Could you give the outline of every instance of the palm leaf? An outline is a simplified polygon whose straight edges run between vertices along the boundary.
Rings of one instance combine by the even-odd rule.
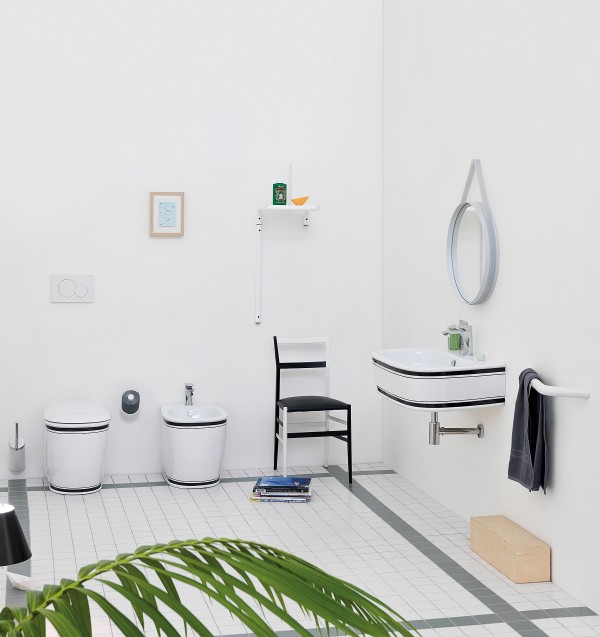
[[[312,617],[320,632],[323,626],[328,636],[333,629],[336,633],[382,637],[392,634],[408,637],[416,632],[399,614],[378,599],[353,585],[330,575],[306,561],[273,547],[250,541],[206,538],[202,540],[186,540],[141,547],[132,554],[120,554],[112,561],[106,560],[81,568],[76,580],[62,580],[60,586],[46,586],[42,592],[28,595],[26,609],[6,608],[0,613],[0,637],[45,637],[45,621],[49,620],[61,637],[93,637],[88,599],[94,601],[123,634],[129,637],[143,637],[144,619],[152,620],[158,632],[170,637],[180,637],[178,630],[162,613],[163,604],[180,619],[186,632],[188,627],[203,637],[211,637],[211,631],[182,603],[177,587],[186,586],[222,605],[245,625],[247,629],[262,637],[275,637],[264,612],[282,620],[299,635],[311,635],[310,631],[291,615],[285,604],[294,602],[307,618]],[[139,627],[103,595],[85,585],[92,581],[100,582],[129,602]],[[112,574],[117,580],[106,579]]]

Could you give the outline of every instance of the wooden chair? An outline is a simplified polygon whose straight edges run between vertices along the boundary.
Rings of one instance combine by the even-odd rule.
[[[351,416],[351,405],[328,396],[329,392],[329,369],[328,365],[329,341],[328,337],[296,338],[283,338],[274,336],[276,371],[275,422],[274,459],[274,469],[277,470],[279,442],[282,446],[283,465],[282,474],[287,476],[287,446],[289,438],[325,437],[325,466],[329,465],[329,438],[333,437],[346,442],[347,446],[349,483],[352,483]],[[324,370],[325,395],[299,395],[281,398],[281,382],[282,370]],[[317,422],[289,422],[288,414],[303,412],[319,412],[324,414],[324,419]],[[330,415],[332,411],[346,411],[346,420]],[[345,429],[330,429],[330,420],[345,425]],[[296,356],[284,361],[288,356],[295,348]],[[297,349],[302,350],[302,354],[298,360]],[[284,346],[283,358],[280,346]],[[301,431],[293,431],[298,425]],[[311,354],[307,356],[305,352],[309,350]]]

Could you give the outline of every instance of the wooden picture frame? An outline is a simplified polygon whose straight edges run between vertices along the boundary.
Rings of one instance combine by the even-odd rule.
[[[159,237],[184,237],[184,192],[150,192],[150,236]]]

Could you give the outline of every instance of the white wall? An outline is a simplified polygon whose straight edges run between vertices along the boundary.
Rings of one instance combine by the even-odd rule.
[[[464,517],[503,513],[552,545],[554,581],[600,612],[600,553],[596,549],[600,528],[598,485],[600,481],[598,407],[600,372],[597,365],[599,308],[597,248],[600,226],[600,149],[600,42],[597,37],[600,9],[597,2],[510,0],[500,3],[489,0],[394,0],[384,2],[384,105],[384,346],[428,345],[445,348],[442,329],[457,317],[468,319],[475,327],[475,349],[507,363],[506,407],[441,414],[442,426],[486,424],[485,438],[459,437],[443,439],[439,447],[427,446],[428,414],[384,405],[384,461]],[[448,223],[460,197],[471,159],[480,158],[499,234],[501,255],[497,288],[484,306],[464,306],[453,296],[446,274],[445,245]],[[554,399],[549,425],[551,452],[550,483],[547,495],[531,493],[507,478],[513,412],[520,370],[531,365],[547,383],[590,388],[591,400]]]
[[[196,383],[196,400],[215,400],[230,414],[225,468],[268,466],[272,456],[272,408],[274,389],[272,335],[330,334],[334,361],[333,392],[354,405],[356,461],[381,459],[380,405],[370,386],[369,352],[381,344],[382,3],[370,0],[246,1],[146,0],[93,2],[35,0],[0,4],[0,225],[1,299],[0,431],[5,442],[18,419],[27,442],[28,476],[41,476],[43,459],[42,413],[47,404],[64,399],[93,399],[113,411],[107,460],[107,473],[159,471],[159,404],[182,399],[185,381]],[[270,202],[272,182],[286,181],[288,162],[294,161],[296,195],[307,194],[323,208],[306,231],[298,217],[267,223],[264,233],[264,323],[254,325],[255,216],[259,205]],[[186,218],[183,240],[148,237],[149,192],[185,191]],[[96,302],[89,305],[50,304],[51,272],[93,273],[96,278]],[[292,444],[291,463],[316,464],[322,461],[322,440]],[[122,391],[139,389],[143,407],[137,419],[125,422],[119,411]],[[333,441],[334,460],[344,461],[345,445]],[[9,477],[5,453],[0,455],[0,477]]]

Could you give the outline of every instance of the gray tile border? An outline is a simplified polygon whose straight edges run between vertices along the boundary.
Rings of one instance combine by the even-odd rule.
[[[545,609],[538,611],[534,610],[528,611],[522,611],[522,614],[531,619],[561,618],[572,617],[595,616],[597,613],[586,607],[563,607],[561,608]],[[543,615],[537,616],[538,613],[544,613]]]
[[[569,608],[565,608],[562,610],[568,611],[574,616],[580,617],[583,616],[593,616],[597,614],[590,609],[586,607],[571,607]]]
[[[464,626],[483,625],[503,624],[502,619],[492,614],[480,615],[458,617],[445,617],[426,619],[420,619],[407,622],[406,627],[418,630],[427,629],[447,628]],[[525,637],[547,637],[546,633],[535,625],[534,628],[518,631]],[[297,634],[293,631],[276,631],[277,637],[290,637]],[[227,635],[227,637],[253,637],[254,633],[245,633],[236,635]],[[319,635],[318,629],[308,629],[314,635]]]
[[[455,626],[467,626],[476,625],[480,623],[475,616],[462,616],[460,617],[456,617],[450,618]]]
[[[545,619],[551,618],[546,611],[542,609],[536,609],[538,610],[521,611],[522,615],[532,620]]]
[[[569,616],[573,616],[573,614],[569,612],[566,616],[565,613],[565,609],[561,608],[557,608],[553,609],[545,609],[548,616],[552,618]]]
[[[453,626],[453,622],[448,618],[437,618],[435,619],[430,619],[424,620],[430,628],[440,628]]]
[[[132,483],[133,482],[121,483],[103,483],[102,488],[107,490],[114,489],[142,488],[147,487],[169,486],[165,479],[162,481],[148,481]],[[231,483],[252,482],[263,476],[262,474],[253,476],[225,477],[221,478],[220,483]],[[353,476],[365,476],[393,474],[396,472],[390,469],[380,470],[371,470],[353,471]],[[332,474],[324,467],[323,472],[306,474],[297,474],[304,477],[319,478],[332,477]],[[35,486],[18,487],[23,491],[33,492],[50,491],[48,486],[35,485]]]
[[[485,605],[492,611],[497,624],[498,612],[513,612],[518,613],[518,611],[467,571],[435,545],[382,503],[364,487],[358,483],[348,484],[347,473],[337,466],[329,467],[331,474],[363,503],[401,535],[406,540],[432,561],[439,568],[481,601]],[[533,630],[539,628],[530,620],[524,617],[518,621],[506,621],[517,633],[523,635],[523,630]],[[385,518],[381,515],[385,511]],[[464,584],[469,584],[468,589]]]
[[[29,510],[26,483],[26,479],[9,479],[7,491],[9,504],[13,505],[28,544],[31,544]],[[17,590],[9,583],[7,578],[6,585],[5,606],[11,606],[24,607],[26,604],[26,591]],[[31,576],[31,559],[18,564],[8,566],[6,570],[13,573],[27,576]]]
[[[486,614],[484,615],[480,615],[476,616],[478,623],[483,625],[499,623],[498,621],[498,617],[494,614]]]

